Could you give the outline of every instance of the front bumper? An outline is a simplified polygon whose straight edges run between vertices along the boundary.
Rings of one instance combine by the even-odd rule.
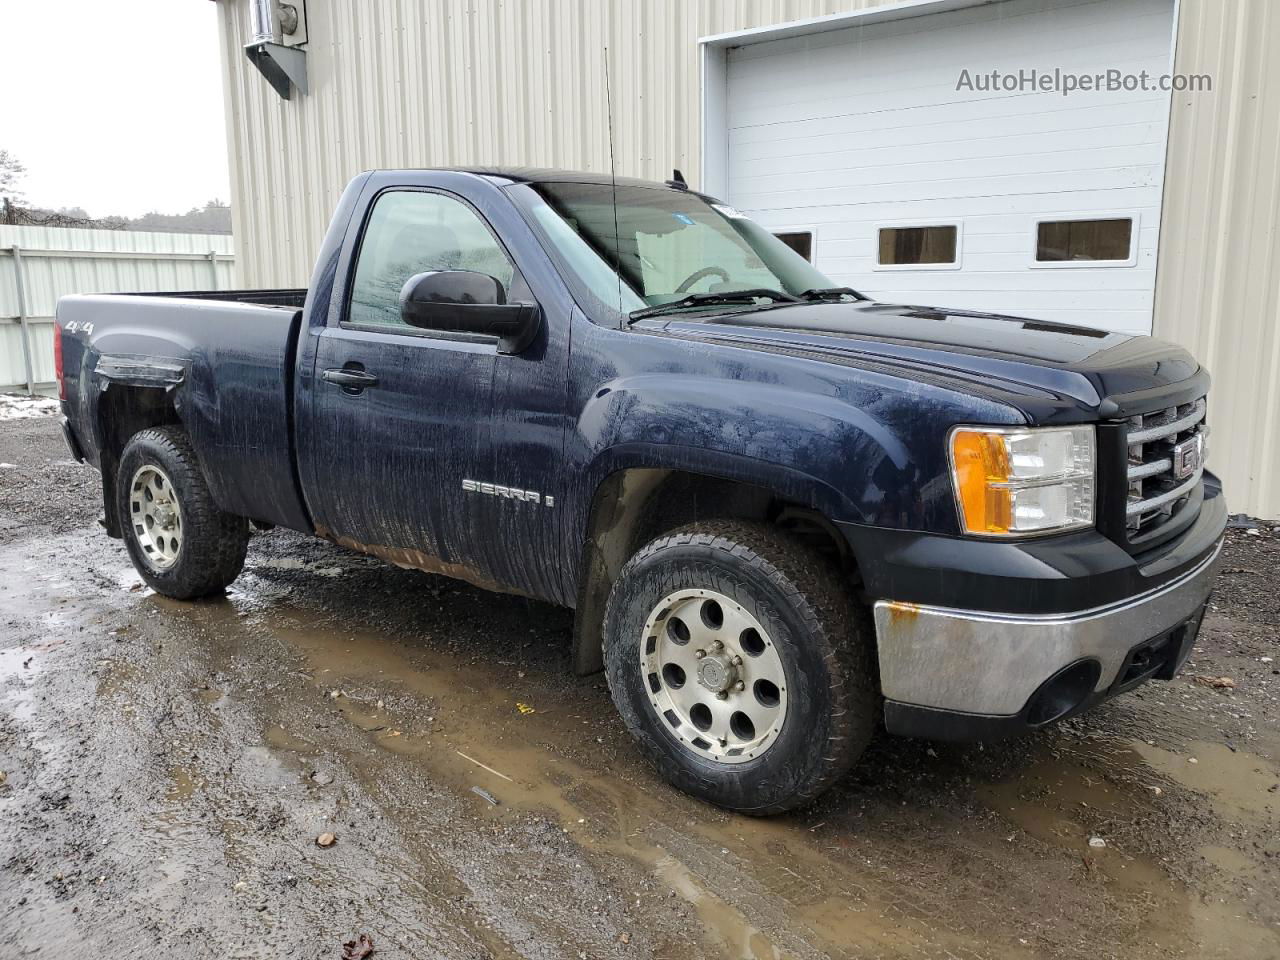
[[[985,541],[842,524],[864,576],[864,589],[873,600],[887,729],[892,733],[943,739],[989,739],[1014,734],[1067,716],[1152,677],[1171,679],[1186,657],[1198,631],[1217,566],[1228,511],[1216,477],[1206,473],[1203,504],[1194,523],[1176,539],[1145,554],[1132,555],[1096,531],[1012,542]]]
[[[874,606],[887,725],[891,732],[954,739],[972,739],[1012,733],[1051,722],[1153,676],[1174,675],[1193,644],[1219,563],[1220,547],[1195,568],[1147,594],[1070,615],[1007,615],[880,601]]]

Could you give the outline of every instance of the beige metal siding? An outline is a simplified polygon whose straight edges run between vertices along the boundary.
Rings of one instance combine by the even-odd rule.
[[[1280,235],[1280,109],[1280,4],[1272,0],[1182,0],[1176,63],[1178,73],[1210,73],[1215,85],[1212,94],[1174,94],[1159,258],[1154,334],[1187,346],[1212,372],[1214,383],[1208,412],[1212,430],[1210,467],[1223,477],[1231,510],[1266,517],[1280,517]]]
[[[811,0],[452,0],[311,0],[308,4],[308,68],[312,83],[311,93],[283,102],[248,63],[241,48],[250,34],[247,0],[220,0],[229,137],[242,280],[249,285],[305,283],[332,207],[348,179],[365,168],[469,164],[511,164],[605,171],[609,166],[603,47],[609,48],[618,174],[664,179],[678,166],[692,181],[698,173],[700,132],[698,37],[875,5]]]
[[[243,57],[242,45],[250,34],[247,0],[220,0],[240,278],[247,286],[305,284],[332,207],[348,179],[363,168],[463,164],[521,164],[608,170],[603,47],[609,45],[618,173],[661,179],[678,165],[693,182],[699,170],[700,116],[698,37],[881,5],[843,0],[308,0],[310,94],[281,101]],[[1266,516],[1280,516],[1280,315],[1280,248],[1275,233],[1280,197],[1280,99],[1280,5],[1272,0],[1180,0],[1178,70],[1214,74],[1214,92],[1174,97],[1156,304],[1155,333],[1191,347],[1215,372],[1212,466],[1226,477],[1232,508]]]

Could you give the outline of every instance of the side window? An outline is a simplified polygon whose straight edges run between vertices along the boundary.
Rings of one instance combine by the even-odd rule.
[[[394,191],[382,194],[375,203],[362,240],[356,266],[347,321],[353,324],[403,326],[399,306],[399,294],[405,281],[419,272],[443,270],[471,270],[494,276],[509,290],[515,271],[504,250],[477,214],[460,200],[437,193],[417,191]]]
[[[1132,261],[1133,220],[1128,217],[1090,220],[1039,221],[1037,225],[1036,250],[1036,261],[1042,263],[1096,261],[1116,263]]]
[[[881,266],[904,266],[956,264],[958,228],[953,225],[890,227],[880,228],[878,232],[878,253],[877,264]]]

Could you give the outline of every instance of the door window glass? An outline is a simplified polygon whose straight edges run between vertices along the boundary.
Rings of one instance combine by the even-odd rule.
[[[383,194],[374,205],[360,246],[347,321],[356,324],[405,326],[400,314],[399,295],[406,280],[423,271],[470,270],[496,277],[509,290],[515,269],[489,228],[469,206],[454,198],[436,193],[417,191],[394,191]]]

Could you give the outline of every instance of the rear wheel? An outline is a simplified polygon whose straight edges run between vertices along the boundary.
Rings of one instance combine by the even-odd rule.
[[[214,502],[189,441],[180,427],[169,426],[142,430],[129,441],[121,456],[117,478],[118,509],[126,545],[136,570],[156,592],[178,599],[189,599],[221,591],[237,577],[246,557],[249,529],[247,520],[221,511]]]
[[[772,814],[806,803],[831,785],[860,756],[875,729],[880,705],[869,620],[833,567],[815,552],[768,526],[732,521],[698,523],[662,536],[639,551],[623,568],[611,594],[605,620],[606,667],[613,698],[630,731],[676,786],[721,806],[751,814]]]

